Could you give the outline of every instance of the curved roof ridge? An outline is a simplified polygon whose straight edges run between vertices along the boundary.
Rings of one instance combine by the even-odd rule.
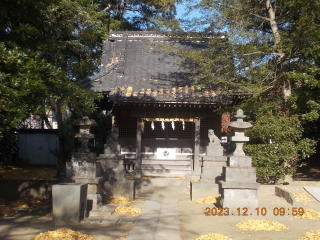
[[[226,34],[220,33],[207,33],[191,32],[187,33],[181,32],[151,31],[118,31],[110,30],[109,35],[109,37],[113,38],[114,37],[121,37],[125,34],[129,37],[164,37],[181,38],[185,37],[186,38],[199,38],[197,37],[206,38],[215,38],[213,37],[226,38]]]

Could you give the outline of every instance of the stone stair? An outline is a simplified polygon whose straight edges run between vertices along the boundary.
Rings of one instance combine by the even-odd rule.
[[[182,156],[177,156],[177,158],[175,159],[157,159],[154,157],[146,157],[142,159],[141,169],[142,173],[142,175],[149,176],[169,177],[173,177],[188,174],[186,173],[191,173],[191,159],[190,157]]]

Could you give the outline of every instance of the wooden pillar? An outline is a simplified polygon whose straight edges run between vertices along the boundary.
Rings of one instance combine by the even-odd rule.
[[[135,172],[135,176],[137,177],[141,177],[141,160],[142,162],[141,155],[141,141],[142,119],[139,115],[137,118],[137,125],[136,142],[136,157]]]
[[[194,164],[193,168],[194,172],[198,172],[200,173],[199,159],[200,149],[200,119],[196,119],[195,123],[195,127],[194,144]]]

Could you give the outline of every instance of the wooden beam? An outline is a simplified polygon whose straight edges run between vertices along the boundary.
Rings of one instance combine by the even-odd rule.
[[[194,162],[193,169],[195,172],[199,172],[200,170],[199,161],[200,155],[199,157],[200,151],[200,119],[196,119],[195,122],[195,134],[194,139],[195,137],[194,148]]]
[[[141,178],[141,159],[142,161],[141,154],[141,141],[142,123],[142,118],[143,117],[139,116],[137,118],[137,126],[136,143],[136,159],[135,172],[135,176],[139,178]]]

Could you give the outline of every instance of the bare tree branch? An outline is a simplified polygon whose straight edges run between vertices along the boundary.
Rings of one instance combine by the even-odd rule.
[[[241,8],[234,7],[226,5],[221,5],[214,2],[212,3],[219,8],[223,8],[222,7],[224,8],[236,10],[242,11],[246,11],[245,9]],[[264,17],[258,14],[252,13],[248,13],[249,15],[257,17],[264,20],[271,21],[271,19],[266,17]]]
[[[282,53],[273,52],[269,53],[260,51],[256,52],[242,54],[242,56],[246,56],[260,54],[267,54],[274,55],[282,57],[284,54]]]
[[[105,12],[112,7],[110,6],[112,5],[108,4],[107,7],[102,11]]]

